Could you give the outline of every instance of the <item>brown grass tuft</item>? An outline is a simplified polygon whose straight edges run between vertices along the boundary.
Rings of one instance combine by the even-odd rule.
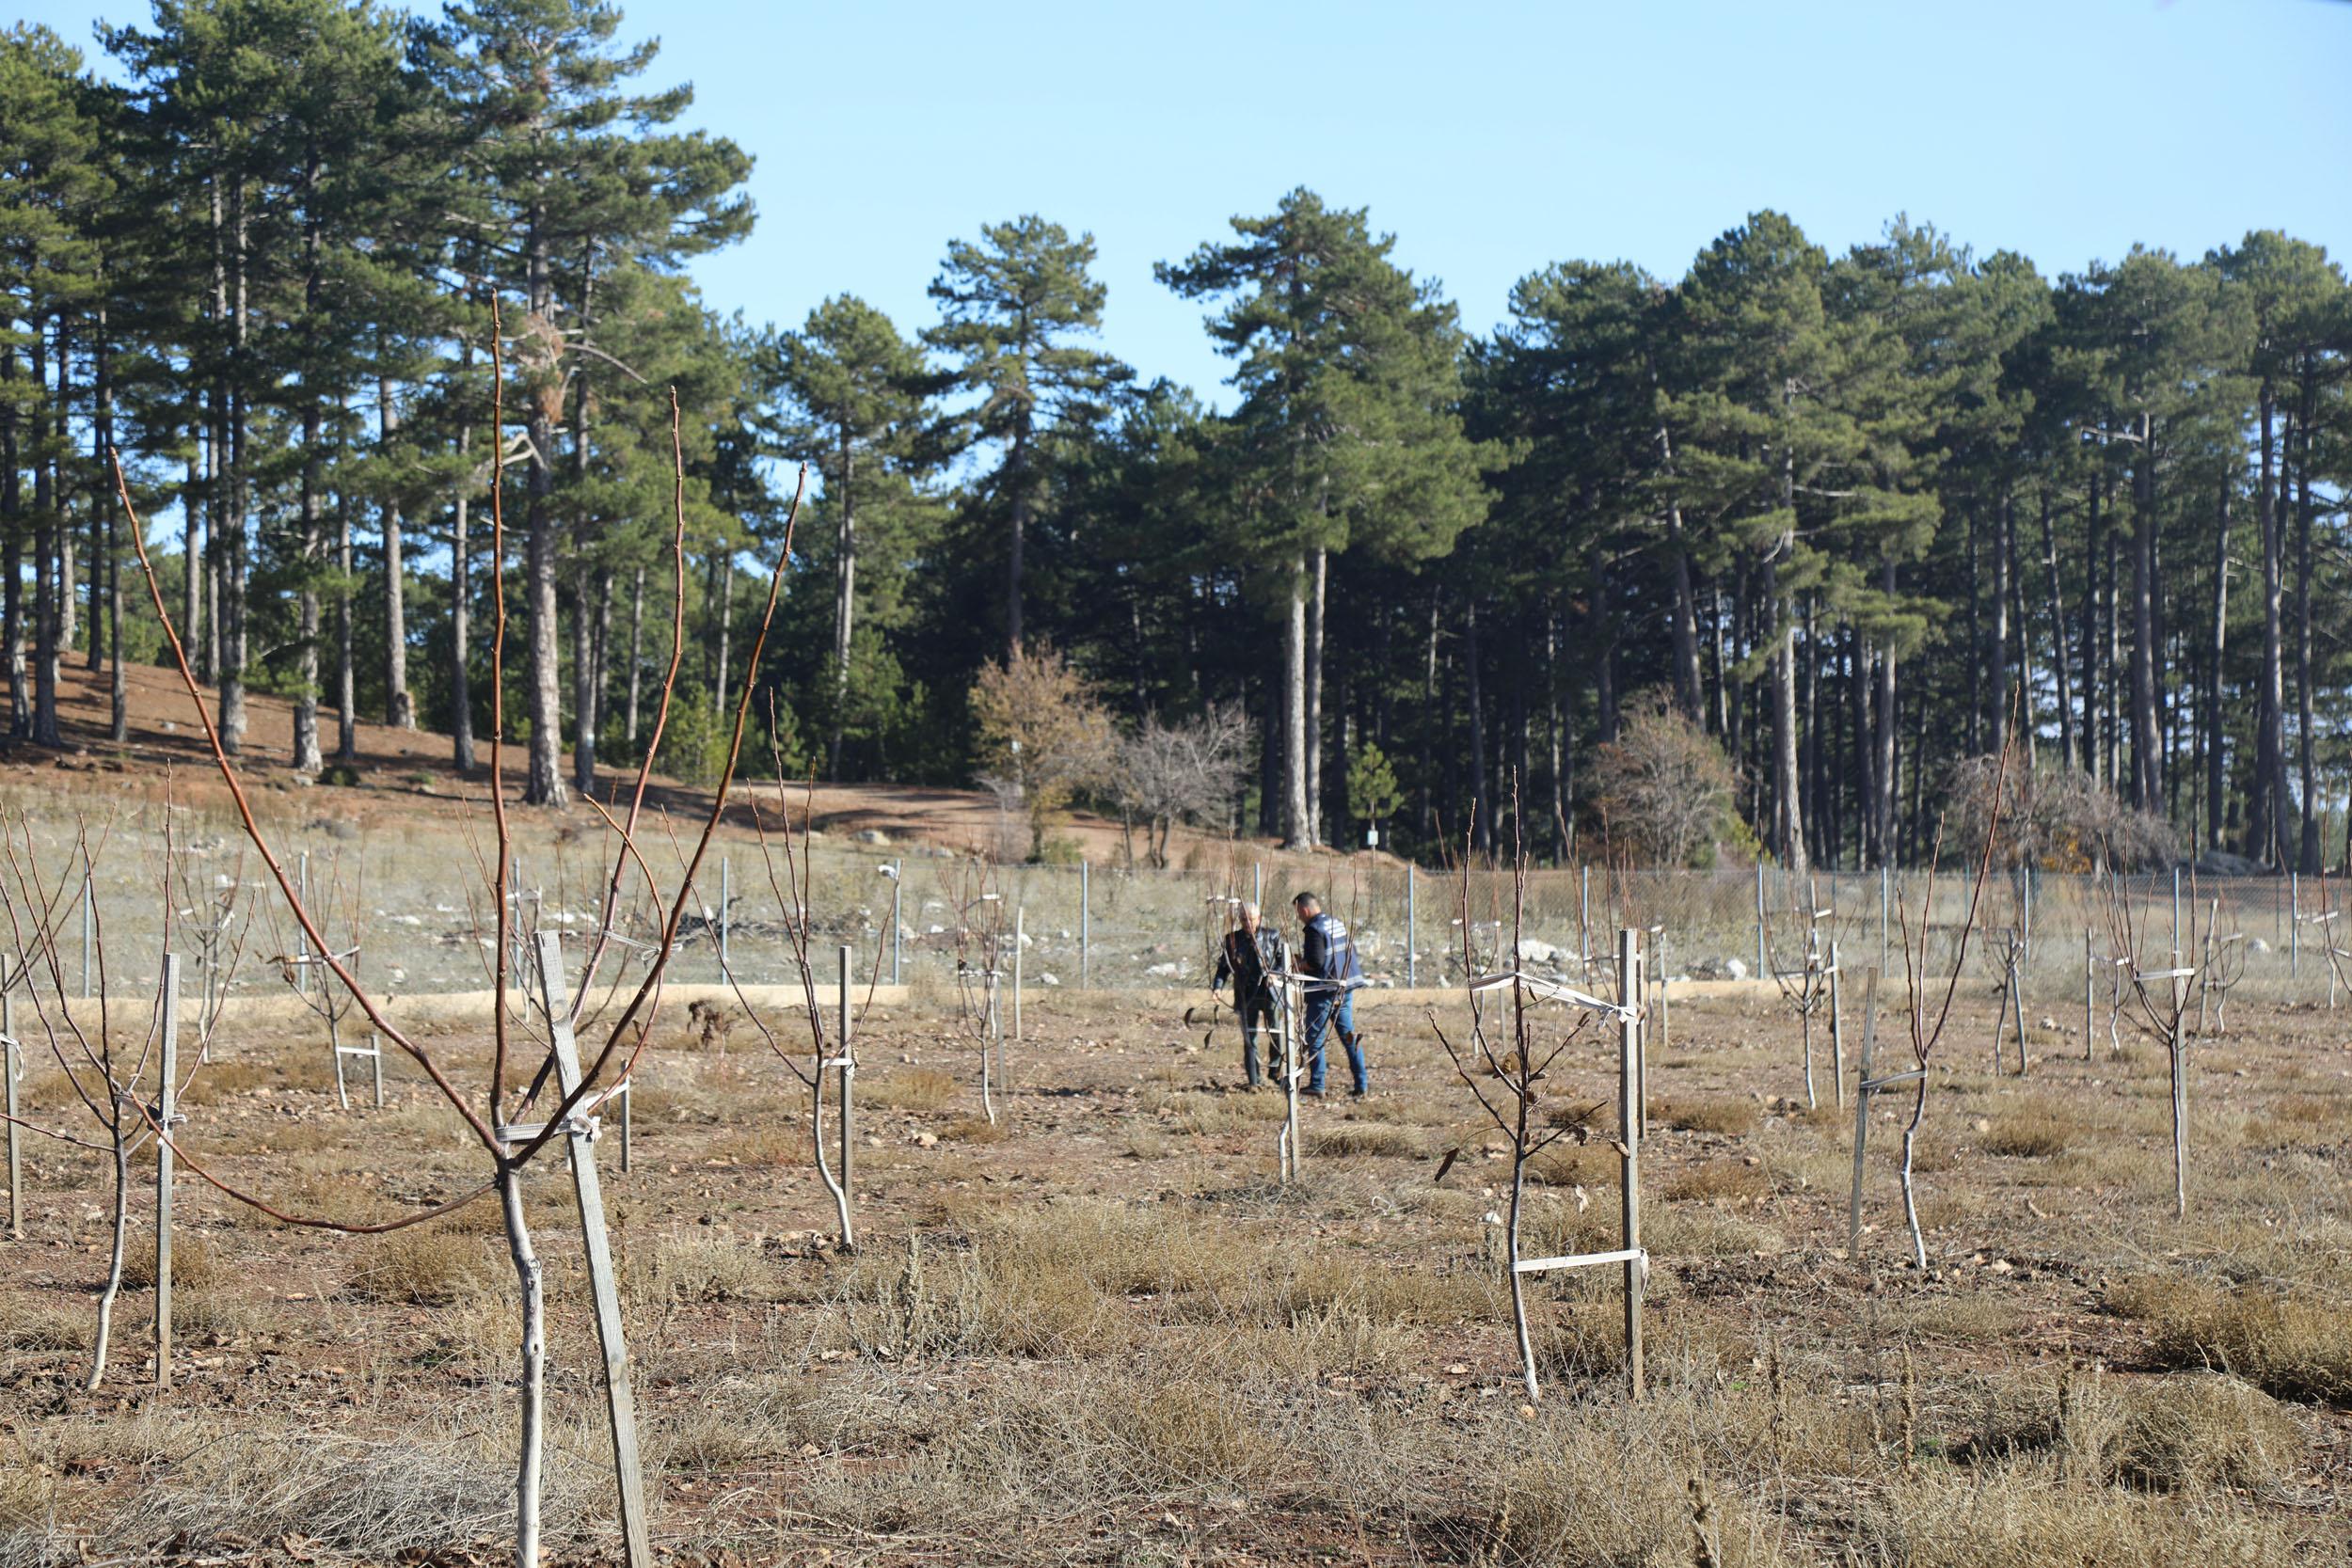
[[[1743,1135],[1755,1130],[1760,1113],[1755,1101],[1738,1097],[1704,1097],[1688,1099],[1671,1098],[1661,1100],[1653,1106],[1652,1116],[1666,1126],[1680,1131],[1698,1132],[1728,1136]]]
[[[480,1295],[489,1289],[496,1265],[490,1251],[478,1237],[437,1227],[414,1227],[362,1241],[359,1266],[346,1282],[345,1292],[360,1300],[388,1304],[444,1307]]]
[[[2041,1102],[2005,1111],[1993,1119],[1991,1131],[1980,1137],[1980,1147],[1991,1155],[2025,1158],[2046,1158],[2066,1151],[2074,1128],[2070,1122]]]

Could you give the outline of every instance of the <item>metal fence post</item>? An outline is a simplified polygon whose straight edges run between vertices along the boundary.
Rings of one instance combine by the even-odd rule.
[[[903,883],[903,858],[893,862],[892,882],[893,888],[891,925],[891,963],[892,984],[896,986],[901,984],[901,909]]]
[[[1767,976],[1765,938],[1764,894],[1764,868],[1760,861],[1756,867],[1755,894],[1756,953],[1756,977],[1762,978]]]
[[[19,1085],[22,1067],[20,1049],[14,1036],[14,997],[15,967],[10,956],[0,952],[0,1044],[4,1044],[5,1055],[0,1057],[0,1076],[4,1076],[7,1153],[9,1192],[9,1232],[12,1239],[22,1239],[24,1232],[24,1194],[21,1154]]]
[[[723,975],[731,975],[730,926],[731,882],[731,866],[729,859],[723,855],[720,869],[720,905],[718,914],[718,953]]]
[[[1416,926],[1417,922],[1416,887],[1416,873],[1414,863],[1408,863],[1406,868],[1406,965],[1407,990],[1417,987],[1417,957]]]
[[[1253,884],[1252,902],[1260,906],[1263,912],[1263,862],[1253,862]]]
[[[2290,919],[2289,927],[2290,980],[2296,977],[2299,965],[2299,927],[2301,923],[2299,894],[2299,871],[2290,871]]]
[[[1080,860],[1080,899],[1081,903],[1079,931],[1080,959],[1080,989],[1089,989],[1090,982],[1090,867],[1088,862]]]

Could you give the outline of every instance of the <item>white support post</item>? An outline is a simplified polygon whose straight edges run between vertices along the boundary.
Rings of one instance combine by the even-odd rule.
[[[1829,998],[1833,1083],[1835,1103],[1841,1109],[1845,1103],[1842,1019],[1842,968],[1838,942],[1833,937],[1829,956]]]
[[[161,1014],[158,1023],[159,1094],[156,1116],[164,1135],[157,1138],[154,1333],[155,1381],[158,1387],[169,1386],[172,1373],[172,1243],[174,1152],[169,1136],[180,1119],[177,1110],[177,1042],[179,1031],[181,960],[179,954],[167,952],[163,958]]]
[[[1408,862],[1406,868],[1406,966],[1407,990],[1417,987],[1417,896],[1416,871],[1413,863]]]
[[[5,1048],[5,1060],[0,1062],[0,1079],[5,1079],[5,1105],[8,1120],[6,1132],[9,1203],[9,1233],[12,1240],[24,1239],[24,1191],[21,1152],[20,1089],[23,1069],[21,1048],[14,1035],[15,1000],[12,989],[18,974],[11,955],[0,954],[0,1046]]]
[[[1080,989],[1088,989],[1090,985],[1090,864],[1082,859],[1080,863],[1080,884],[1081,904],[1079,932],[1080,953]]]
[[[1024,1039],[1023,1014],[1025,922],[1025,908],[1016,907],[1015,914],[1012,962],[1012,1038],[1016,1044]]]
[[[2084,932],[2084,1013],[2085,1062],[2093,1060],[2093,968],[2092,942],[2090,930],[2087,926]]]
[[[718,914],[718,952],[723,975],[731,975],[731,862],[723,854],[720,866],[720,905]]]
[[[838,948],[839,993],[837,1001],[836,1045],[838,1070],[840,1175],[844,1196],[844,1249],[853,1249],[854,1243],[847,1217],[853,1194],[854,1140],[852,1020],[851,985],[852,949],[848,943]]]
[[[894,987],[902,983],[901,959],[901,942],[903,879],[903,858],[894,861],[892,873],[891,958],[892,983]]]
[[[2296,979],[2299,970],[2299,927],[2302,923],[2299,897],[2299,872],[2290,871],[2290,910],[2292,917],[2289,923],[2290,981]],[[2175,948],[2178,945],[2176,932]]]
[[[595,1128],[587,1117],[576,1116],[566,1132],[602,1357],[627,1568],[653,1568],[654,1559],[648,1534],[628,1357],[594,1149]],[[540,982],[548,1018],[560,1091],[567,1098],[580,1086],[582,1073],[569,1012],[567,990],[558,933],[543,930],[537,937]]]
[[[1629,1395],[1638,1402],[1645,1392],[1643,1337],[1643,1295],[1646,1267],[1641,1242],[1639,1173],[1642,1129],[1646,1111],[1641,1075],[1642,933],[1631,928],[1621,930],[1619,940],[1620,1141],[1622,1192],[1621,1205],[1624,1293],[1624,1329]]]

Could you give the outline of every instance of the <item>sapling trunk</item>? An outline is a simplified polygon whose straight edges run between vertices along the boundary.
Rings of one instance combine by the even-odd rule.
[[[539,1568],[539,1553],[545,1359],[543,1272],[527,1226],[519,1169],[502,1163],[497,1180],[510,1258],[516,1270],[521,1298],[522,1364],[519,1395],[519,1447],[516,1476],[516,1560],[518,1568]]]
[[[1900,1181],[1905,1215],[1912,1241],[1915,1266],[1923,1271],[1926,1266],[1926,1250],[1916,1205],[1914,1177],[1915,1138],[1923,1117],[1928,1084],[1924,1071],[1918,1082],[1912,1114],[1904,1128]]]
[[[1530,1403],[1537,1402],[1540,1394],[1524,1296],[1523,1278],[1518,1267],[1520,1256],[1519,1232],[1523,1198],[1526,1154],[1525,1124],[1526,1113],[1522,1100],[1520,1115],[1520,1134],[1515,1146],[1511,1187],[1506,1224],[1506,1264],[1509,1274],[1517,1341],[1522,1363],[1523,1381]]]
[[[127,1195],[129,1183],[129,1146],[126,1127],[119,1118],[113,1128],[114,1190],[109,1271],[98,1301],[91,1370],[85,1387],[94,1390],[103,1384],[108,1358],[113,1311],[122,1285],[126,1257],[127,1228]],[[118,1104],[118,1118],[124,1114]]]
[[[2169,1060],[2173,1161],[2177,1218],[2185,1219],[2186,1101],[2185,1057],[2182,1029],[2182,1009],[2176,1008],[2169,1032]]]

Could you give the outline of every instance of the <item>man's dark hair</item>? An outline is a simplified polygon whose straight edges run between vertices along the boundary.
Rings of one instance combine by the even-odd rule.
[[[1321,901],[1318,895],[1312,892],[1301,892],[1295,895],[1293,901],[1295,908],[1302,908],[1311,903],[1320,906]]]

